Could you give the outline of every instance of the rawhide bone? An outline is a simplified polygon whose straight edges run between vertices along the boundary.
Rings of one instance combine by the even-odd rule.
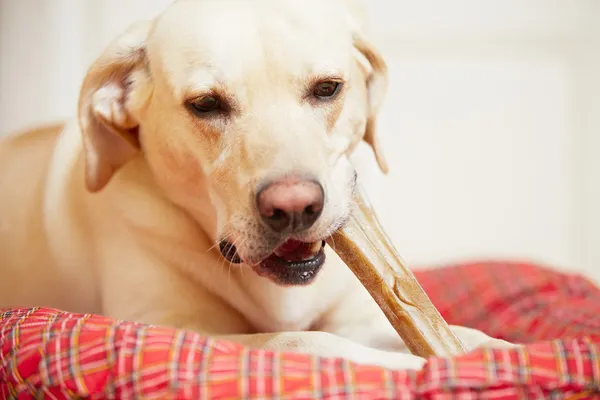
[[[355,205],[348,223],[329,238],[328,243],[364,286],[382,310],[389,321],[413,354],[422,357],[436,356],[445,357],[461,354],[465,352],[464,346],[442,317],[409,269],[405,266],[379,221],[363,190],[358,186],[355,198]]]

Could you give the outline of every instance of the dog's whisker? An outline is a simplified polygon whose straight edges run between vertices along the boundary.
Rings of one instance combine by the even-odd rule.
[[[231,263],[233,256],[235,256],[237,251],[236,250],[235,244],[231,243],[230,243],[227,250],[226,254],[227,260]]]
[[[227,262],[231,263],[231,261],[229,261],[229,255],[233,248],[234,247],[229,247],[229,249],[227,249],[227,253],[223,254],[222,255],[220,262],[219,268],[224,268]]]
[[[231,272],[232,268],[234,268],[233,262],[231,260],[231,257],[227,257],[230,259],[229,261],[229,265],[227,267],[227,285],[231,285]],[[230,246],[230,251],[236,252],[236,244],[232,244],[231,248]],[[229,252],[227,255],[229,256]]]
[[[336,251],[336,248],[335,239],[332,235],[331,238],[330,236],[332,244],[331,246],[334,251]]]
[[[230,261],[227,267],[228,273],[227,271],[228,279],[228,288],[231,284],[231,273],[232,265],[231,261]]]
[[[231,243],[231,250],[235,252],[233,253],[237,253],[237,256],[240,257],[239,254],[238,249],[247,243],[248,239],[247,237],[241,237],[242,236],[239,237]]]
[[[234,243],[232,247],[237,249],[237,248],[242,246],[246,244],[249,239],[248,237],[244,237],[242,238],[238,237],[238,238]],[[243,279],[243,276],[244,272],[242,271],[246,268],[241,267],[243,268],[239,268],[240,272],[240,276],[241,275]]]
[[[237,252],[238,247],[243,245],[248,241],[248,237],[239,237],[231,243],[231,247],[229,249],[230,253],[232,250],[234,253],[233,255],[235,256]],[[229,265],[229,269],[228,273],[230,277],[231,275],[231,268],[234,266],[232,261],[230,260],[234,257],[229,257],[229,253],[228,251]],[[239,253],[238,252],[237,257],[239,257]]]
[[[231,270],[232,268],[231,263],[228,267],[228,289],[231,285]]]
[[[217,242],[206,250],[207,253],[218,247],[220,245],[220,241]]]
[[[220,257],[219,264],[219,269],[224,267],[225,265],[226,260],[225,257]]]
[[[227,221],[221,229],[221,230],[225,232],[222,236],[223,239],[227,239],[231,237],[233,233],[233,229],[230,230],[230,228],[233,224],[233,221]],[[219,246],[222,240],[217,240],[213,245],[206,250],[207,253]]]

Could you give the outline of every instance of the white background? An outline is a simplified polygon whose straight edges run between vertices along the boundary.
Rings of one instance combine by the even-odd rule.
[[[379,125],[392,170],[388,178],[378,175],[367,151],[360,154],[373,168],[362,175],[382,219],[402,255],[411,265],[422,266],[479,258],[497,258],[540,261],[558,268],[584,272],[600,281],[600,0],[368,0],[367,7],[372,35],[384,53],[390,66],[391,86]],[[109,41],[134,20],[153,16],[170,2],[166,0],[0,0],[0,134],[36,124],[74,116],[78,91],[87,66]]]

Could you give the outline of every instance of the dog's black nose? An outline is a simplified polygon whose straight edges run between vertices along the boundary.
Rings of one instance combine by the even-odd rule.
[[[324,191],[322,185],[316,181],[292,177],[288,177],[273,181],[259,191],[256,196],[256,204],[259,214],[266,225],[274,231],[280,233],[286,231],[297,232],[308,229],[317,221],[324,207]]]

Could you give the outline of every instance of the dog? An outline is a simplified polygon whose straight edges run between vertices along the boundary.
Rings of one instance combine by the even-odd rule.
[[[377,112],[385,94],[387,75],[385,60],[366,36],[357,4],[333,0],[177,0],[152,21],[140,21],[116,38],[90,67],[80,93],[77,120],[25,132],[2,140],[0,151],[0,307],[43,306],[189,330],[259,348],[303,352],[395,368],[421,368],[424,359],[411,355],[371,297],[324,240],[348,219],[357,177],[349,157],[362,139],[371,147],[382,171],[388,170],[375,130]],[[452,327],[468,347],[508,345],[475,330]]]

